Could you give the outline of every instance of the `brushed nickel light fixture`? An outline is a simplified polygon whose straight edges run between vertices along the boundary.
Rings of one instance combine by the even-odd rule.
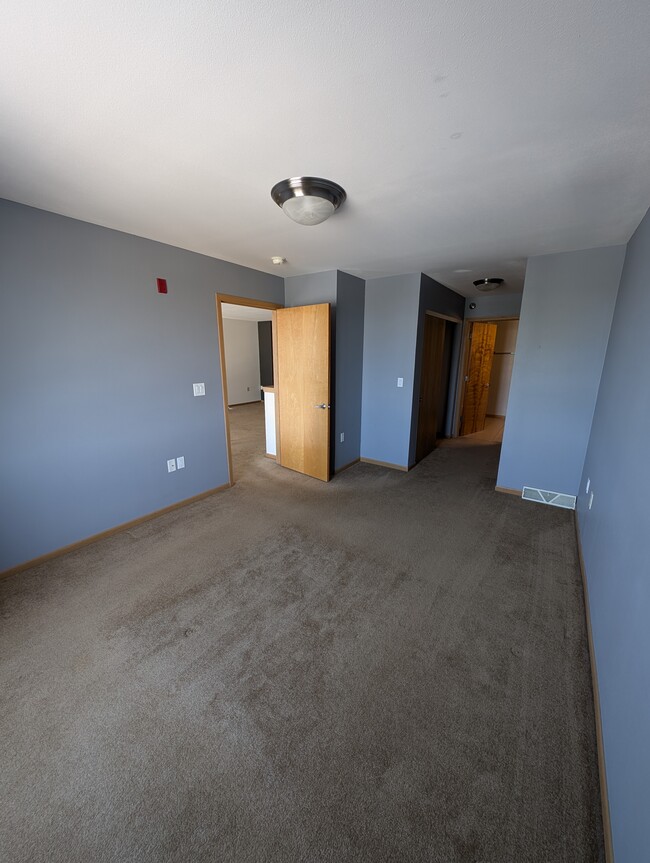
[[[475,280],[473,283],[476,288],[480,291],[485,292],[493,291],[504,282],[504,278],[496,278],[486,278]]]
[[[321,223],[331,216],[341,205],[346,199],[346,192],[341,186],[330,180],[314,177],[294,177],[279,182],[271,189],[271,196],[275,202],[285,213],[288,217],[299,224],[306,225],[315,225]]]

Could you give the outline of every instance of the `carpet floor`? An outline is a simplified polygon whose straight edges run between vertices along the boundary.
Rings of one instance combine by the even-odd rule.
[[[0,582],[0,742],[0,860],[12,863],[101,863],[195,861],[250,863],[426,861],[433,863],[583,863],[603,860],[593,709],[582,594],[572,514],[494,492],[499,446],[441,447],[408,474],[359,463],[325,484],[285,470],[264,456],[258,405],[231,410],[238,484],[233,488]]]

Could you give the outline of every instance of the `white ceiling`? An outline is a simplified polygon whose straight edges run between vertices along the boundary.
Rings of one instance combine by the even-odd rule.
[[[272,311],[269,310],[233,304],[222,303],[222,317],[228,319],[252,321],[272,321]]]
[[[366,277],[420,270],[469,295],[474,277],[505,276],[508,290],[520,290],[527,255],[626,242],[650,204],[650,3],[646,0],[347,0],[248,2],[238,0],[132,0],[128,3],[90,0],[4,0],[0,38],[0,196],[286,276],[337,268]],[[328,221],[312,228],[294,224],[277,208],[268,194],[275,181],[304,173],[337,180],[348,192],[348,203]],[[281,271],[269,262],[273,254],[289,259]]]

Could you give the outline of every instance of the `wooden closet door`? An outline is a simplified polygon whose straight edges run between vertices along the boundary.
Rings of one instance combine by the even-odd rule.
[[[485,427],[492,363],[497,330],[497,324],[476,322],[472,324],[470,335],[470,348],[467,374],[466,378],[460,435],[464,435],[482,431]]]

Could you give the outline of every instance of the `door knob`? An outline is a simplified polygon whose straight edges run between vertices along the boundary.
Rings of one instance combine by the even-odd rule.
[[[331,406],[325,403],[321,403],[323,404],[318,404],[313,406],[318,409],[323,409],[323,410],[331,408],[329,407]]]

